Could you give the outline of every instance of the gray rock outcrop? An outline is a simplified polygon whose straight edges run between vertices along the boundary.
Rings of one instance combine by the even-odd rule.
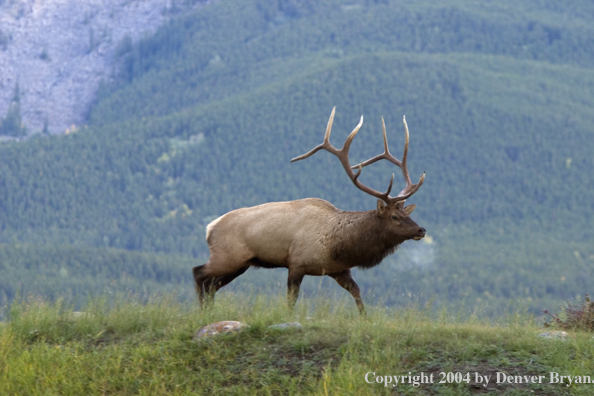
[[[20,85],[20,105],[23,123],[30,132],[42,130],[46,118],[50,133],[63,133],[73,124],[78,125],[83,124],[101,79],[109,80],[114,68],[114,58],[118,44],[127,36],[134,41],[156,30],[176,10],[185,9],[209,2],[205,0],[87,0],[83,2],[76,0],[0,0],[0,118],[5,116],[14,94],[16,83]]]

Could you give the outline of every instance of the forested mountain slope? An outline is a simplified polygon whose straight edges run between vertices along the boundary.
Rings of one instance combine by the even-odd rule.
[[[83,249],[122,249],[197,257],[199,263],[207,257],[203,226],[217,216],[237,207],[311,196],[325,198],[344,210],[367,210],[375,207],[375,200],[354,188],[335,158],[323,152],[303,162],[289,164],[289,160],[320,143],[332,106],[338,106],[331,140],[339,146],[364,113],[365,123],[354,143],[350,160],[354,163],[382,152],[380,116],[385,116],[392,152],[401,153],[404,137],[401,117],[405,114],[411,131],[409,168],[414,179],[426,170],[426,183],[410,201],[419,205],[413,217],[427,228],[433,243],[411,245],[381,266],[360,275],[363,284],[386,301],[400,303],[410,294],[473,303],[487,299],[502,304],[511,299],[528,298],[531,307],[588,292],[594,258],[592,220],[594,213],[593,105],[594,101],[594,31],[587,21],[594,12],[590,2],[573,2],[562,7],[555,2],[348,2],[236,1],[222,1],[175,20],[135,46],[121,47],[118,83],[103,86],[87,125],[68,135],[0,146],[0,240],[6,244],[73,245]],[[377,189],[385,189],[394,168],[380,163],[364,170],[362,180]],[[47,258],[58,269],[61,252]],[[8,271],[27,272],[14,263]]]

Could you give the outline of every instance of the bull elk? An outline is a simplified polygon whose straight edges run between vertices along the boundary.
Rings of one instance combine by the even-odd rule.
[[[403,117],[406,138],[402,161],[398,160],[389,152],[384,121],[382,117],[384,145],[385,152],[354,166],[350,165],[348,157],[350,145],[363,123],[363,116],[340,150],[331,145],[329,140],[335,112],[334,107],[328,122],[323,143],[306,153],[291,160],[295,162],[309,157],[323,149],[338,157],[345,171],[357,188],[377,198],[377,210],[363,211],[341,211],[327,201],[315,197],[285,202],[275,202],[234,210],[212,221],[206,228],[206,238],[210,252],[208,263],[192,268],[196,288],[201,305],[214,297],[214,293],[243,273],[251,266],[269,268],[283,267],[288,269],[288,304],[291,309],[297,300],[301,283],[305,275],[330,276],[353,296],[360,312],[364,314],[364,306],[358,286],[351,276],[351,267],[370,268],[377,265],[403,242],[410,239],[421,240],[427,232],[409,217],[416,205],[404,206],[404,202],[417,191],[424,181],[425,173],[421,175],[419,182],[412,184],[406,164],[409,140],[408,125]],[[359,180],[362,168],[381,160],[387,160],[400,168],[407,186],[395,197],[390,196],[394,178],[393,174],[387,191],[382,193],[362,184]]]

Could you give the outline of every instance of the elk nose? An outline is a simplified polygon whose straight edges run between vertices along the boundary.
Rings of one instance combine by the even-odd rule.
[[[426,232],[425,228],[420,227],[419,230],[419,236],[424,237],[426,233]]]

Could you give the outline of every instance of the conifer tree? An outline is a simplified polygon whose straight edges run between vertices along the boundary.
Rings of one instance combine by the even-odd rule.
[[[20,108],[20,92],[19,83],[17,82],[12,100],[11,100],[6,117],[0,120],[0,135],[4,135],[16,137],[22,137],[26,135],[26,129],[22,123],[22,120]]]

